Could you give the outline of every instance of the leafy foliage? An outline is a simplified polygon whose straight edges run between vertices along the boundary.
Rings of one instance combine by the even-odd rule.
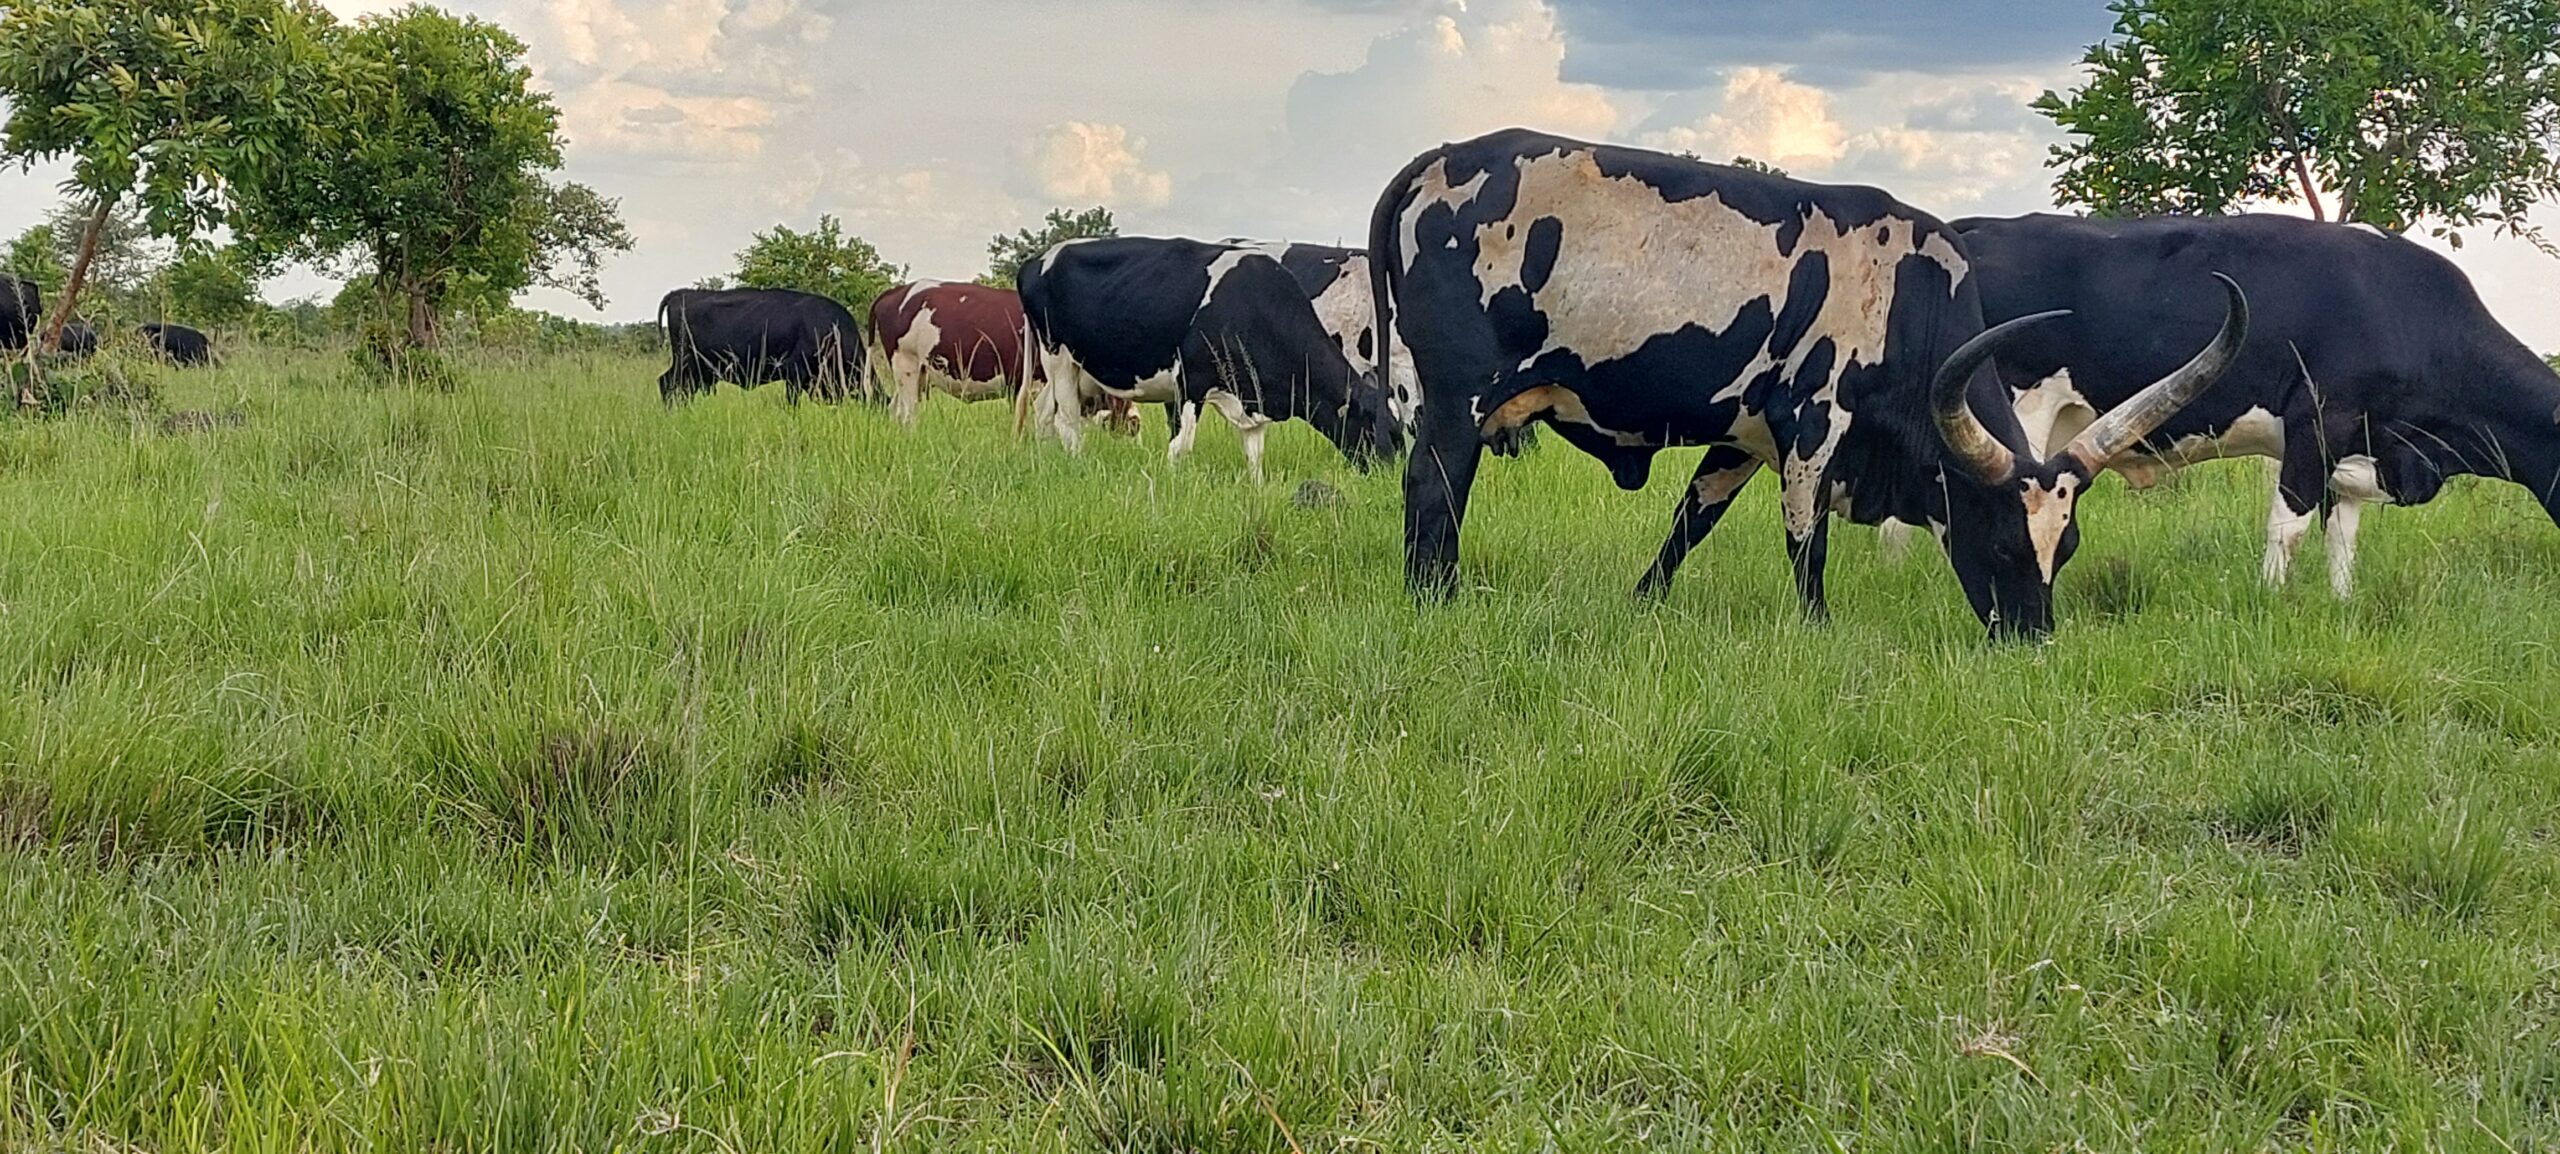
[[[535,231],[540,256],[536,270],[536,283],[572,293],[593,308],[602,310],[608,304],[599,279],[600,267],[607,254],[630,252],[636,242],[620,218],[618,200],[605,198],[587,185],[571,182],[548,188],[545,193],[545,210]]]
[[[285,142],[303,129],[317,90],[316,49],[330,17],[309,0],[15,0],[0,10],[0,92],[10,111],[0,130],[0,156],[21,161],[70,157],[72,187],[93,209],[79,233],[51,325],[67,318],[85,284],[96,237],[132,196],[151,235],[187,238],[224,219],[226,189],[265,185],[291,155]]]
[[[244,256],[236,249],[194,248],[166,267],[142,293],[142,314],[193,325],[233,325],[248,320],[263,308],[257,294],[257,277]]]
[[[48,300],[59,294],[67,277],[67,267],[59,254],[58,236],[50,224],[41,223],[30,227],[9,242],[4,256],[0,256],[0,272],[38,284]]]
[[[2534,202],[2560,192],[2560,58],[2560,0],[2117,0],[2115,37],[2089,50],[2087,83],[2068,96],[2048,92],[2035,106],[2075,137],[2054,150],[2059,198],[2110,214],[2227,212],[2245,199],[2308,203],[2318,215],[2401,230],[2434,220],[2442,233],[2482,223],[2533,236],[2525,219]]]
[[[1039,230],[1023,229],[1009,235],[1000,234],[991,238],[988,247],[990,266],[979,283],[1008,288],[1014,286],[1016,273],[1022,264],[1045,253],[1057,244],[1074,239],[1112,237],[1120,234],[1111,212],[1107,207],[1097,206],[1080,211],[1064,208],[1050,210]]]
[[[907,276],[904,267],[888,263],[872,245],[858,237],[846,236],[836,216],[822,216],[814,230],[803,232],[781,225],[755,235],[750,245],[739,253],[734,282],[743,287],[788,289],[831,297],[859,316],[865,314],[873,301]]]

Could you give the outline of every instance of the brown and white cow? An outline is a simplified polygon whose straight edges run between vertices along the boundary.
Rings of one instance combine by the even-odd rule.
[[[973,284],[921,281],[894,288],[877,299],[871,308],[871,332],[880,349],[877,364],[888,374],[893,413],[906,425],[915,426],[928,385],[968,403],[1013,397],[1023,386],[1045,381],[1038,356],[1025,357],[1025,327],[1020,299],[1014,291]],[[1100,418],[1113,431],[1136,432],[1136,411],[1124,401],[1104,408]]]

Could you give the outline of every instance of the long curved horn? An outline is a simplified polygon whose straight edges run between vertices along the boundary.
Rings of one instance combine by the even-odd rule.
[[[1988,329],[1963,345],[1942,364],[1932,384],[1932,414],[1942,439],[1955,458],[1985,484],[2001,484],[2017,473],[2015,454],[1992,435],[1970,408],[1968,390],[1975,373],[1996,356],[2002,346],[2024,331],[2070,315],[2067,309],[2018,318]]]
[[[2250,308],[2245,294],[2233,279],[2217,271],[2213,276],[2222,283],[2229,297],[2227,317],[2217,338],[2190,363],[2120,405],[2090,427],[2065,450],[2094,473],[2125,452],[2133,448],[2218,382],[2237,360],[2250,326]]]

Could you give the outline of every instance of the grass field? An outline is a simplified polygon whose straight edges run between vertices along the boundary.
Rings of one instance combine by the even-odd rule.
[[[1472,593],[1421,612],[1403,594],[1397,479],[1353,474],[1303,425],[1274,438],[1273,484],[1253,489],[1224,425],[1168,470],[1159,429],[1073,458],[1011,444],[1002,407],[933,402],[913,435],[871,410],[785,409],[778,388],[662,411],[643,359],[476,365],[452,394],[360,388],[328,358],[252,355],[165,383],[165,412],[0,425],[0,855],[0,1148],[190,1150],[1907,1150],[2552,1149],[2560,1121],[2560,534],[2519,490],[2460,484],[2433,507],[2371,516],[2359,600],[2329,598],[2315,542],[2292,591],[2257,586],[2264,469],[2230,463],[2154,495],[2103,488],[2049,648],[1990,648],[1940,560],[1889,566],[1857,530],[1834,549],[1832,624],[1796,620],[1771,488],[1752,494],[1661,607],[1625,596],[1661,538],[1686,453],[1636,497],[1561,444],[1488,470],[1467,545]],[[1339,487],[1338,503],[1293,500],[1306,478]]]

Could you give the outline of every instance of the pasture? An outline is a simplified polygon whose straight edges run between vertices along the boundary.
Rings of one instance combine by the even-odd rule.
[[[1403,589],[1399,477],[1355,475],[1303,424],[1274,435],[1270,486],[1254,488],[1224,424],[1169,470],[1160,425],[1076,457],[1013,445],[1004,406],[931,401],[912,435],[875,409],[784,408],[778,387],[662,411],[645,357],[470,362],[452,393],[362,388],[330,357],[253,352],[165,382],[163,408],[0,425],[0,854],[0,1147],[91,1150],[1914,1150],[2535,1149],[2560,1133],[2560,530],[2516,488],[2465,481],[2431,507],[2370,516],[2359,600],[2331,600],[2315,543],[2285,594],[2258,585],[2267,468],[2229,462],[2154,494],[2100,488],[2050,647],[1990,647],[1936,555],[1887,565],[1871,532],[1837,534],[1829,626],[1797,621],[1768,477],[1697,556],[1665,605],[1630,600],[1693,458],[1669,453],[1641,496],[1562,444],[1487,467],[1469,527],[1465,597],[1418,611]]]

